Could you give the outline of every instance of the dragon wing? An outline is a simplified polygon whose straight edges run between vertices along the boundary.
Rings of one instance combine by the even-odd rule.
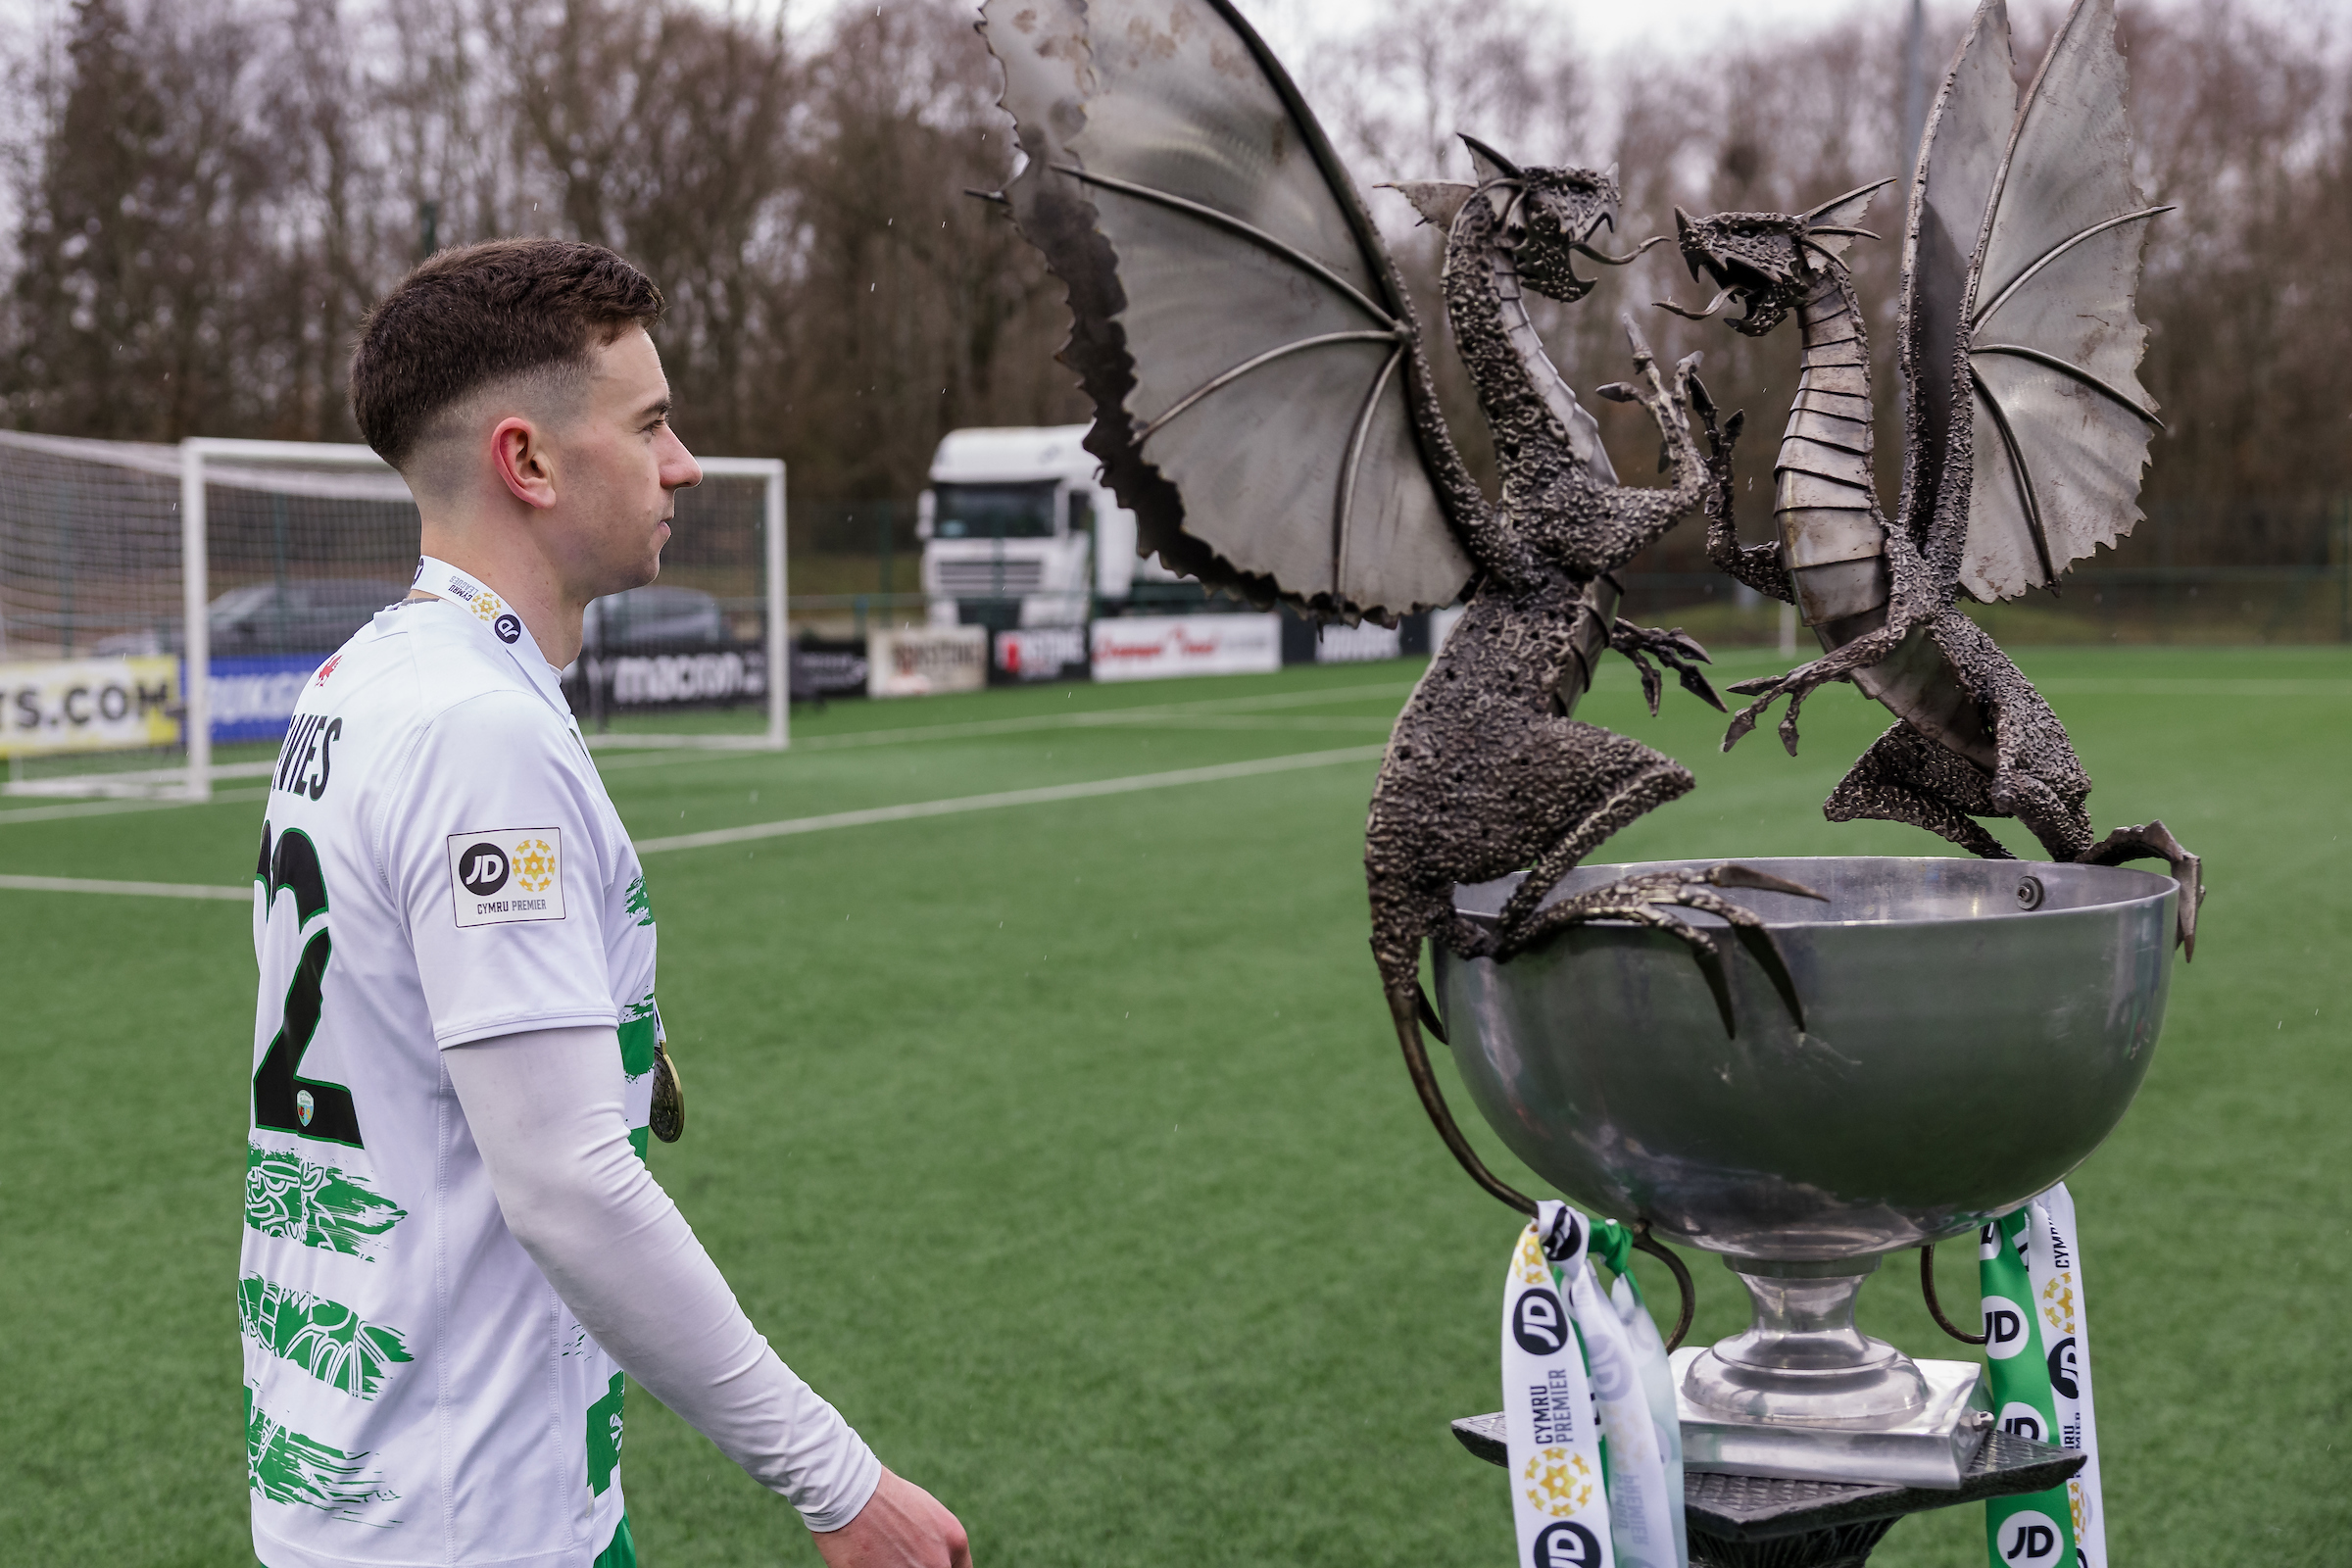
[[[1969,398],[1954,391],[1967,384],[1968,367],[1962,332],[1978,242],[2017,112],[2007,16],[2002,0],[1984,0],[1977,12],[1926,122],[1909,200],[1902,265],[1902,307],[1897,332],[1898,361],[1907,394],[1908,433],[1899,513],[1922,547],[1947,479],[1966,485],[1969,452],[1953,453],[1972,415]]]
[[[1412,315],[1394,266],[1336,155],[1279,63],[1225,0],[987,0],[981,30],[1006,73],[1003,104],[1013,115],[1026,163],[1005,191],[1015,221],[1067,287],[1075,325],[1064,355],[1096,406],[1087,448],[1103,461],[1106,480],[1137,516],[1142,547],[1172,568],[1262,603],[1280,595],[1322,618],[1382,618],[1453,600],[1472,571],[1451,519],[1478,499],[1448,452],[1424,452],[1424,430],[1442,431]]]
[[[2113,0],[2076,0],[2020,107],[1986,201],[1964,320],[1966,372],[1972,389],[1975,465],[1958,582],[1985,603],[2055,583],[2071,564],[2127,534],[2140,517],[2136,498],[2154,428],[2162,424],[2135,374],[2147,335],[2133,309],[2147,220],[2169,208],[2145,206],[2131,181],[2132,138],[2126,111],[2127,68],[2116,42]]]

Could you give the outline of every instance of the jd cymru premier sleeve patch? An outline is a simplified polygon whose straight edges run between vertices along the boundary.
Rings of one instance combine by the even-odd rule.
[[[562,829],[550,827],[452,834],[447,840],[457,926],[465,927],[565,918],[562,870]]]

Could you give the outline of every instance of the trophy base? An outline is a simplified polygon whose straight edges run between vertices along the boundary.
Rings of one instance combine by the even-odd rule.
[[[1924,1406],[1878,1424],[1826,1426],[1746,1418],[1695,1404],[1684,1388],[1693,1362],[1708,1350],[1693,1346],[1672,1355],[1687,1470],[1853,1484],[1886,1484],[1943,1491],[1958,1491],[1993,1421],[1982,1367],[1974,1363],[1928,1359],[1914,1362],[1927,1387]]]
[[[2080,1471],[2086,1456],[1990,1429],[1957,1490],[1764,1478],[1718,1472],[1689,1474],[1684,1488],[1692,1568],[1860,1568],[1887,1532],[1909,1514],[2049,1490]],[[1509,1464],[1504,1415],[1498,1412],[1454,1420],[1453,1433],[1469,1453],[1500,1467]]]

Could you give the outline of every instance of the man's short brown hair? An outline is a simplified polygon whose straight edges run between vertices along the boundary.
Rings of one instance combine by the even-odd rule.
[[[591,349],[612,343],[631,326],[652,327],[663,312],[663,298],[654,282],[619,255],[601,246],[547,238],[496,240],[446,250],[421,263],[370,311],[362,328],[349,378],[354,414],[365,440],[385,462],[402,468],[435,417],[480,387],[515,376],[588,367]]]

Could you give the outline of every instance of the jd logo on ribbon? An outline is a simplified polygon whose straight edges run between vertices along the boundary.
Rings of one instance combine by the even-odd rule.
[[[2028,1347],[2027,1320],[2023,1310],[2013,1302],[1997,1296],[1985,1296],[1982,1300],[1984,1328],[1986,1338],[1986,1354],[1993,1359],[2004,1360],[2016,1355]]]
[[[2039,1494],[1991,1499],[1986,1505],[1988,1561],[1993,1568],[2108,1568],[2079,1244],[2072,1199],[2062,1183],[1981,1233],[1980,1271],[1989,1389],[2002,1432],[2082,1453],[2085,1463],[2069,1481]]]
[[[1559,1522],[1547,1526],[1539,1536],[1534,1547],[1532,1568],[1596,1568],[1603,1560],[1599,1543],[1591,1531],[1574,1522]]]
[[[1998,1415],[1997,1423],[2000,1429],[2008,1434],[2037,1443],[2049,1442],[2048,1430],[2039,1412],[2024,1402],[2013,1402],[2003,1406]]]
[[[1682,1465],[1671,1374],[1662,1344],[1630,1273],[1632,1234],[1617,1221],[1593,1222],[1562,1203],[1546,1200],[1518,1238],[1506,1276],[1500,1343],[1508,1471],[1521,1568],[1689,1568],[1683,1522]],[[1619,1277],[1603,1292],[1592,1259],[1596,1253]]]
[[[2077,1373],[2078,1347],[2072,1337],[2062,1340],[2050,1350],[2047,1362],[2048,1375],[2054,1391],[2060,1397],[2078,1400],[2081,1396]]]
[[[2059,1562],[2064,1540],[2057,1526],[2048,1518],[2037,1512],[2025,1512],[2009,1516],[1997,1533],[1994,1545],[1995,1557],[2012,1568],[2038,1568]]]
[[[1568,1336],[1564,1311],[1558,1297],[1548,1290],[1538,1288],[1521,1293],[1513,1309],[1512,1332],[1520,1348],[1530,1355],[1542,1357],[1557,1353],[1567,1342]]]

